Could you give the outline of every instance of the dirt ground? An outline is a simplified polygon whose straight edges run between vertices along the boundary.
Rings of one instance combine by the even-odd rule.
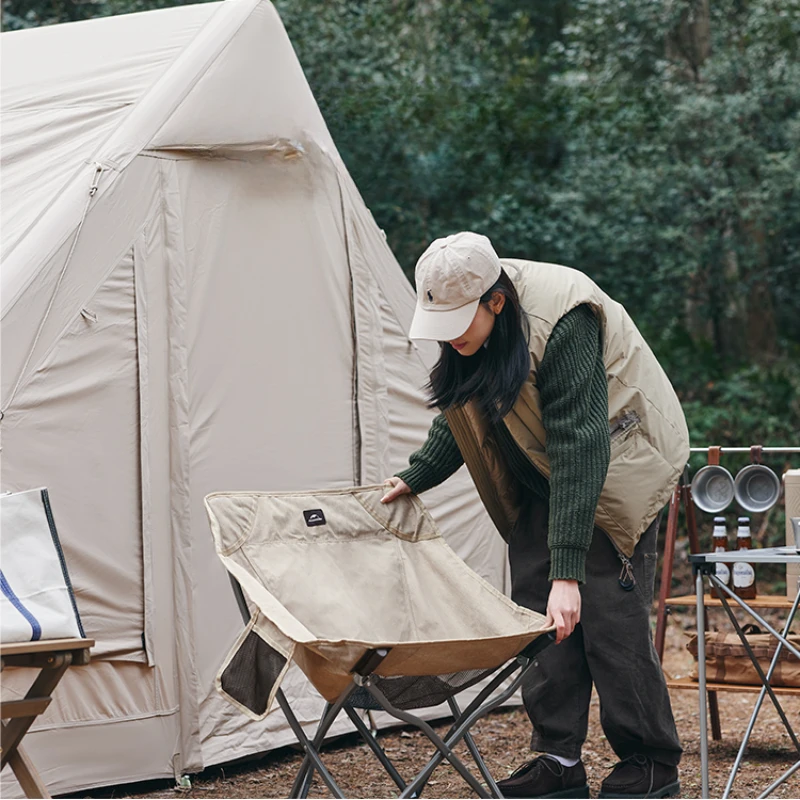
[[[212,768],[191,777],[191,789],[179,789],[164,781],[109,787],[73,797],[154,798],[286,798],[302,758],[297,750],[285,747],[257,760]],[[755,797],[795,762],[793,745],[775,710],[767,698],[730,797]],[[348,798],[395,798],[399,792],[364,744],[355,735],[343,737],[323,748],[323,758]],[[531,727],[521,708],[496,711],[479,722],[472,731],[494,777],[502,778],[531,756],[527,748]],[[727,692],[719,694],[723,736],[720,742],[710,742],[710,796],[720,798],[755,701],[756,694]],[[673,710],[685,751],[681,767],[682,797],[700,798],[698,699],[696,690],[672,690]],[[397,729],[379,735],[380,742],[403,776],[413,776],[429,759],[433,747],[414,729]],[[588,741],[582,753],[593,797],[616,760],[603,735],[599,720],[599,705],[596,695],[592,702]],[[692,665],[692,658],[685,649],[686,632],[694,628],[693,614],[675,614],[668,625],[664,665],[671,677],[686,676]],[[424,794],[430,798],[455,798],[475,796],[451,766],[438,767]],[[800,729],[800,697],[780,696],[786,713],[794,726]],[[771,796],[783,798],[800,798],[800,771]],[[319,798],[331,796],[317,775],[310,796]],[[459,745],[459,755],[468,760],[464,745]],[[441,734],[448,726],[444,723],[435,726]]]

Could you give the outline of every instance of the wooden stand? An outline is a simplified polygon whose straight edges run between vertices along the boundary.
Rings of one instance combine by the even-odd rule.
[[[0,670],[9,667],[32,667],[40,670],[24,699],[0,702],[0,715],[3,719],[1,744],[2,753],[0,769],[9,764],[27,797],[50,798],[49,794],[36,768],[21,747],[21,742],[38,715],[44,712],[51,702],[53,692],[70,665],[81,665],[89,663],[89,650],[95,643],[89,639],[53,639],[22,643],[0,643]]]

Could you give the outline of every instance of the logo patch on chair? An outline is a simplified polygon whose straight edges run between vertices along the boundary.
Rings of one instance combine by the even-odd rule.
[[[311,527],[326,524],[326,522],[323,511],[320,509],[313,509],[311,510],[304,510],[303,513],[307,526]]]

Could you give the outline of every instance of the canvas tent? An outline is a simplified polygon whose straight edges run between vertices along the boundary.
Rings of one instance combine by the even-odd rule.
[[[67,673],[50,708],[26,738],[26,746],[52,793],[191,772],[282,745],[292,738],[280,711],[253,723],[225,703],[213,690],[214,674],[242,624],[224,569],[215,555],[202,500],[212,490],[332,488],[377,482],[398,469],[424,438],[431,418],[422,389],[433,352],[420,350],[407,339],[414,295],[340,159],[276,12],[266,0],[226,1],[2,34],[2,490],[48,487],[87,635],[98,640],[90,666]],[[504,550],[463,471],[424,497],[448,540],[473,568],[501,589],[507,584]],[[295,709],[309,722],[318,719],[322,703],[297,672],[284,685]],[[4,696],[26,689],[14,671],[3,674]],[[3,774],[3,796],[20,793],[8,769]]]

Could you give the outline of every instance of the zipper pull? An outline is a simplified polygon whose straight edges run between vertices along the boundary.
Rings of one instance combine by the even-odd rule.
[[[618,554],[620,559],[622,562],[622,568],[618,578],[618,582],[621,588],[626,591],[631,591],[636,584],[636,580],[631,562],[625,556]]]

